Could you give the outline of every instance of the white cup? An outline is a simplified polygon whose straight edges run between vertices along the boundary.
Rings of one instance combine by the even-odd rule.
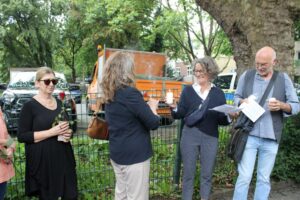
[[[270,97],[268,101],[270,102],[272,102],[276,101],[276,98],[272,97],[271,98]]]

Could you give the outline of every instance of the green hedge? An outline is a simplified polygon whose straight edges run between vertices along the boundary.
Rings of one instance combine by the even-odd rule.
[[[300,184],[300,127],[300,114],[293,116],[288,118],[285,123],[282,138],[280,145],[279,150],[276,161],[272,176],[276,180],[284,180],[291,179]]]
[[[78,182],[79,199],[90,200],[104,200],[113,199],[115,178],[112,167],[110,163],[109,156],[108,143],[105,141],[93,140],[87,137],[85,133],[75,134],[72,140],[72,144],[74,151],[77,168],[76,166]],[[175,157],[176,156],[175,152],[177,145],[177,125],[175,124],[166,128],[161,128],[156,131],[151,132],[154,155],[151,160],[150,191],[151,196],[162,195],[166,196],[173,192],[173,172]],[[14,162],[16,174],[14,178],[9,182],[6,197],[6,199],[30,199],[24,196],[24,182],[25,160],[24,144],[18,143],[14,158]]]

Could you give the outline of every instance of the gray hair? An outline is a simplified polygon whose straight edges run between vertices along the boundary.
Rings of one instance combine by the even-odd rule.
[[[100,84],[101,87],[104,95],[103,100],[103,102],[107,103],[113,101],[114,96],[116,91],[117,90],[126,86],[130,86],[134,87],[135,85],[134,63],[134,60],[132,56],[126,52],[118,51],[109,57],[105,64],[103,74],[102,80]]]
[[[192,63],[193,69],[194,72],[196,64],[198,64],[198,63],[205,69],[209,76],[211,80],[215,79],[219,73],[219,68],[217,64],[214,59],[208,56],[204,56],[206,57],[199,59],[200,58],[196,58]]]

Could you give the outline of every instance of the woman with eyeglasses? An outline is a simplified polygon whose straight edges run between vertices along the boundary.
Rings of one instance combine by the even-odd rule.
[[[180,143],[181,152],[183,163],[183,179],[182,200],[192,200],[197,159],[200,159],[201,172],[200,179],[200,190],[201,200],[208,200],[210,195],[214,166],[218,148],[218,125],[228,125],[231,120],[223,113],[217,112],[210,109],[227,103],[223,91],[215,86],[212,81],[217,75],[219,70],[215,61],[209,57],[205,57],[201,59],[195,59],[192,64],[195,80],[193,85],[187,86],[184,89],[181,95],[178,105],[174,104],[170,105],[172,116],[176,119],[181,119],[188,120],[188,116],[195,112],[200,106],[207,107],[204,111],[204,115],[201,119],[193,120],[196,122],[192,125],[186,121],[182,133],[182,137]]]
[[[70,200],[77,199],[77,179],[75,167],[76,167],[74,155],[70,140],[72,132],[67,121],[61,121],[58,125],[54,125],[58,115],[62,112],[62,102],[53,97],[55,86],[58,82],[54,72],[49,67],[40,67],[36,74],[35,86],[38,90],[38,94],[34,96],[31,100],[25,103],[20,113],[18,131],[18,138],[19,142],[25,143],[26,168],[25,173],[25,192],[27,196],[35,196],[42,200],[56,200],[60,198]],[[58,136],[62,136],[66,141],[58,141]]]

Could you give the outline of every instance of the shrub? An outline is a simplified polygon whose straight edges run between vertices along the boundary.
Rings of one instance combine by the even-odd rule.
[[[281,141],[278,153],[277,158],[273,172],[272,177],[278,180],[284,180],[291,179],[299,183],[300,181],[300,169],[299,171],[300,165],[300,113],[298,115],[288,118],[285,123]]]

